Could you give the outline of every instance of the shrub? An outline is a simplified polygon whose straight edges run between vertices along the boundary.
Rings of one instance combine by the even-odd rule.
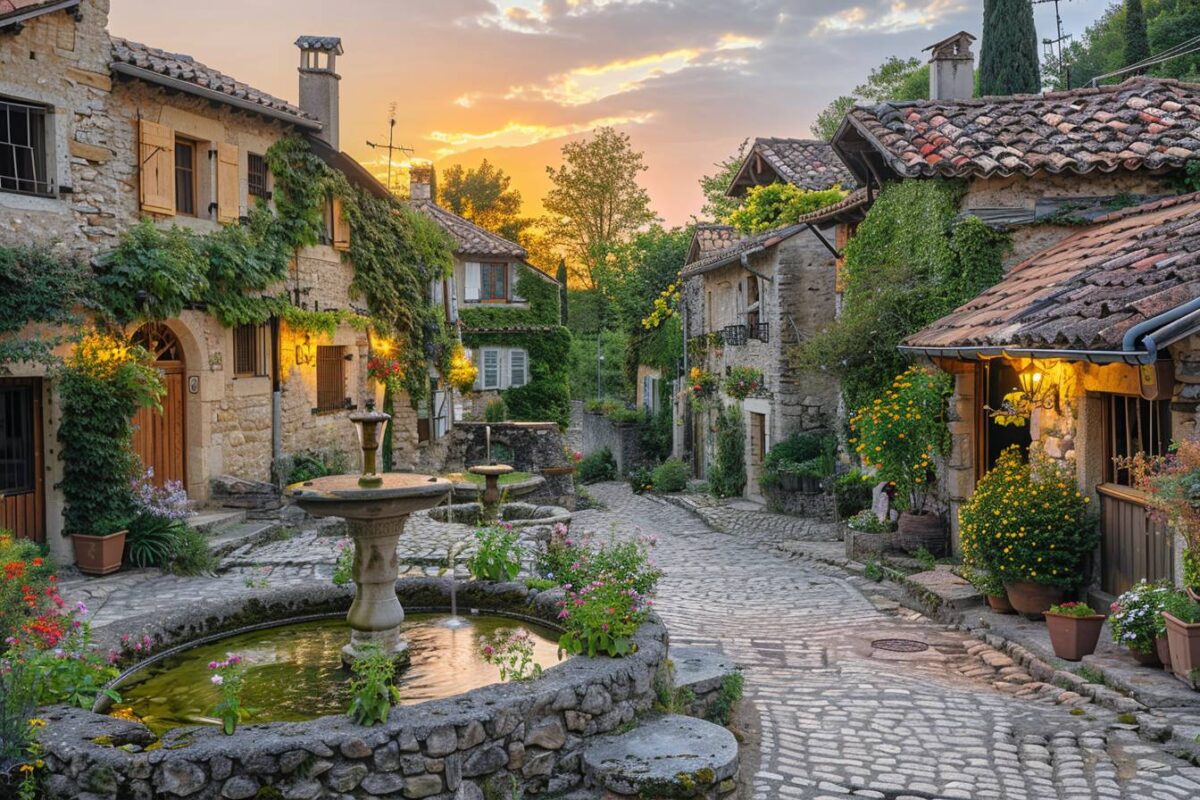
[[[583,586],[597,580],[611,580],[623,582],[640,594],[651,595],[663,573],[651,559],[650,553],[657,541],[651,536],[617,542],[610,542],[593,549],[589,538],[573,539],[568,529],[559,523],[555,528],[537,565],[539,572],[556,581],[560,585]]]
[[[1142,653],[1154,652],[1156,639],[1166,634],[1165,621],[1160,614],[1171,596],[1177,593],[1168,580],[1152,583],[1142,580],[1120,596],[1111,606],[1108,620],[1113,641],[1128,649]]]
[[[401,693],[394,683],[396,666],[394,655],[384,652],[375,644],[363,648],[351,666],[353,676],[350,681],[351,704],[347,713],[358,725],[369,726],[386,722],[391,707],[401,701]]]
[[[1023,461],[1019,447],[1014,445],[1003,452],[992,470],[981,479],[972,496],[960,509],[960,524],[964,563],[994,573],[1006,583],[1027,581],[1066,588],[1077,586],[1084,580],[1086,560],[1091,554],[1097,538],[1087,512],[1087,500],[1076,488],[1072,475],[1063,467],[1047,459],[1041,459],[1034,465]]]
[[[140,568],[155,566],[164,566],[170,563],[176,554],[178,542],[188,528],[187,524],[181,521],[146,512],[136,514],[128,524],[128,532],[126,540],[126,556],[130,563]]]
[[[855,531],[867,533],[884,533],[890,531],[890,523],[880,519],[871,509],[866,509],[851,517],[847,522],[848,526]]]
[[[212,572],[217,568],[219,561],[209,548],[207,540],[203,533],[194,528],[185,525],[178,529],[175,541],[175,549],[168,568],[173,574],[191,576]]]
[[[638,423],[642,422],[645,414],[642,410],[628,408],[621,406],[606,413],[607,418],[612,422],[616,424],[621,424]]]
[[[849,441],[866,464],[876,468],[880,478],[895,484],[897,506],[914,513],[922,513],[936,488],[934,457],[947,453],[949,436],[945,420],[947,401],[951,388],[949,375],[918,367],[913,367],[896,377],[890,389],[852,417],[849,423],[856,436]]]
[[[518,543],[518,534],[508,522],[480,528],[475,532],[476,548],[466,564],[470,574],[475,580],[510,581],[516,577],[520,569],[522,549]]]
[[[656,492],[677,492],[682,491],[686,488],[689,475],[689,470],[687,466],[682,460],[675,458],[669,458],[652,471],[651,481]]]
[[[498,423],[506,421],[508,417],[508,411],[507,406],[503,398],[497,398],[487,404],[484,414],[485,421],[492,423]]]
[[[639,465],[630,470],[627,477],[630,487],[634,494],[640,494],[654,489],[653,478],[653,470],[647,466]]]
[[[735,497],[741,495],[747,481],[744,456],[745,438],[742,411],[736,406],[731,406],[722,410],[718,416],[717,423],[716,459],[709,469],[708,480],[712,494],[718,497]]]
[[[644,409],[637,425],[638,429],[639,442],[643,456],[649,460],[657,462],[670,458],[673,446],[673,418],[671,409],[669,405],[664,405],[656,415]]]
[[[600,654],[617,657],[633,652],[636,648],[631,639],[648,614],[651,601],[632,588],[625,580],[601,578],[579,587],[568,587],[559,614],[559,619],[565,630],[559,641],[559,651],[574,654],[586,653],[590,658]]]
[[[1186,624],[1193,624],[1200,623],[1200,606],[1191,599],[1185,592],[1175,591],[1168,595],[1162,604],[1162,611],[1170,614],[1180,621]]]
[[[348,473],[351,469],[348,456],[344,451],[334,448],[301,450],[284,456],[280,461],[278,468],[282,482],[286,485],[308,481],[321,477]]]
[[[837,515],[839,519],[846,519],[871,506],[873,487],[875,483],[875,479],[864,474],[859,469],[853,469],[835,478],[834,491]]]
[[[4,570],[0,578],[0,654],[5,648],[4,643],[11,637],[16,636],[27,623],[45,607],[48,589],[55,583],[53,563],[43,556],[39,547],[31,541],[23,539],[15,539],[10,532],[0,530],[0,567]]]
[[[964,565],[960,570],[960,575],[986,597],[1006,597],[1006,591],[1001,579],[993,573],[979,570]]]
[[[579,462],[578,473],[580,480],[584,483],[590,483],[615,480],[617,473],[617,465],[609,448],[603,448],[587,455]]]
[[[1052,605],[1048,610],[1048,613],[1080,618],[1094,616],[1098,613],[1085,603],[1077,602],[1064,602],[1066,603]]]
[[[823,479],[832,475],[836,467],[836,437],[827,433],[794,433],[787,438],[775,444],[768,452],[764,459],[759,481],[763,487],[778,485],[783,475]]]

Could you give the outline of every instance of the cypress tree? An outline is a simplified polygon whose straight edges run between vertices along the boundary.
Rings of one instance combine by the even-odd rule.
[[[1150,53],[1145,15],[1141,0],[1126,0],[1125,5],[1124,48],[1124,66],[1130,66],[1149,57]]]
[[[559,266],[557,267],[556,278],[560,285],[559,289],[560,305],[560,324],[567,325],[568,321],[567,266],[566,268],[565,259],[560,258]]]
[[[1031,0],[985,0],[980,67],[980,94],[985,96],[1040,92],[1041,87],[1040,68]]]

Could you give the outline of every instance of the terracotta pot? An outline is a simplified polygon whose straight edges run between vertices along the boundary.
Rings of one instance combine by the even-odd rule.
[[[1166,635],[1155,639],[1155,651],[1158,658],[1166,670],[1170,671],[1172,667],[1169,639]]]
[[[1150,667],[1161,667],[1162,663],[1156,652],[1152,651],[1148,652],[1144,652],[1136,650],[1129,650],[1130,654],[1139,665]]]
[[[1041,619],[1046,611],[1053,605],[1062,602],[1066,592],[1062,588],[1031,582],[1004,583],[1009,602],[1016,611],[1030,619]]]
[[[997,596],[995,595],[987,595],[986,599],[989,606],[993,611],[1003,614],[1015,614],[1016,612],[1006,595]]]
[[[106,536],[100,536],[80,534],[72,534],[76,565],[82,573],[93,575],[104,575],[118,571],[121,567],[127,531],[123,530]]]
[[[1167,636],[1169,642],[1172,670],[1176,676],[1189,685],[1194,685],[1192,677],[1193,670],[1200,669],[1200,623],[1185,623],[1167,612],[1162,612],[1166,622]]]
[[[1083,656],[1092,654],[1095,650],[1105,618],[1104,614],[1081,617],[1052,613],[1048,611],[1044,614],[1054,652],[1058,657],[1071,661],[1080,661]]]
[[[894,544],[902,550],[911,553],[923,547],[936,556],[944,556],[947,551],[947,529],[943,518],[937,514],[913,514],[906,512],[900,514],[897,531],[894,536]]]

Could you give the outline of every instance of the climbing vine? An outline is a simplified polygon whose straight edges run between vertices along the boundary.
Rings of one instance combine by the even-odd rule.
[[[76,325],[82,321],[81,311],[96,304],[89,267],[79,258],[57,255],[48,248],[16,247],[0,247],[0,364],[18,361],[53,362],[51,350],[65,340],[64,336],[40,332],[29,334],[22,331],[28,323],[44,323],[48,325]]]
[[[487,329],[518,325],[556,325],[560,323],[559,286],[538,276],[531,268],[519,265],[515,284],[516,294],[524,298],[528,308],[520,306],[515,307],[493,306],[465,307],[460,310],[460,317],[467,328]]]

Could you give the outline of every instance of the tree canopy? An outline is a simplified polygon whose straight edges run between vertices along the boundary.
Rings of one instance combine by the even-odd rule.
[[[717,171],[712,174],[703,176],[698,181],[705,199],[700,214],[700,221],[726,223],[731,213],[741,205],[741,199],[728,197],[726,193],[743,162],[749,147],[749,139],[744,139],[733,154],[714,164]]]
[[[447,209],[490,231],[515,242],[520,242],[533,220],[521,217],[522,198],[519,191],[510,187],[511,179],[502,169],[492,165],[485,157],[477,168],[467,169],[460,164],[452,165],[444,171],[439,182],[439,203]]]
[[[1041,80],[1038,47],[1032,7],[1029,0],[985,0],[982,41],[979,71],[980,94],[984,96],[1035,93],[1041,90]]]
[[[902,59],[893,55],[871,70],[865,82],[855,87],[851,95],[839,96],[820,112],[810,128],[813,135],[826,141],[831,140],[846,113],[857,103],[863,101],[880,102],[886,100],[910,100],[927,99],[929,95],[929,65],[916,58]]]
[[[1150,56],[1150,49],[1146,21],[1141,0],[1126,0],[1125,4],[1126,16],[1124,30],[1124,65],[1129,66],[1141,62]]]

